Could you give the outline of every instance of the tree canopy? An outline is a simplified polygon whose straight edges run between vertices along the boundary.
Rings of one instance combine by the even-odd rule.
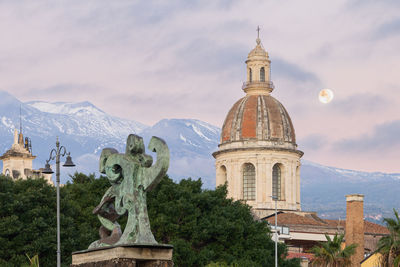
[[[28,261],[26,255],[33,256],[39,253],[42,266],[51,266],[56,260],[56,196],[54,188],[48,185],[45,180],[41,179],[34,180],[30,179],[13,181],[8,178],[0,177],[0,266],[20,266]]]
[[[201,180],[182,179],[178,184],[166,176],[162,181],[147,197],[149,217],[153,233],[158,242],[171,244],[175,247],[173,255],[175,266],[229,266],[274,266],[274,246],[267,223],[253,220],[249,206],[241,202],[226,198],[226,187],[222,186],[214,190],[203,190]],[[0,245],[0,266],[19,266],[27,262],[27,254],[30,258],[38,253],[41,266],[53,266],[56,259],[56,190],[42,179],[13,181],[9,178],[0,177]],[[90,243],[98,238],[99,221],[92,211],[110,185],[107,178],[77,173],[71,177],[73,181],[61,187],[61,252],[63,266],[68,266],[71,262],[71,252],[86,249]],[[299,266],[298,260],[285,260],[286,246],[279,243],[279,266]],[[123,220],[120,226],[124,226]]]

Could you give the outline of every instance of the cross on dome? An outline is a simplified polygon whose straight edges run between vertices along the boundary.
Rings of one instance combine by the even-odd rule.
[[[260,29],[259,25],[258,27],[257,25],[257,37],[256,41],[259,46],[261,42],[261,41],[259,37]]]

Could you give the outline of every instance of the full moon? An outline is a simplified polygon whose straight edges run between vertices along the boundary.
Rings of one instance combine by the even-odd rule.
[[[326,104],[333,100],[334,95],[332,91],[333,90],[328,89],[324,89],[319,92],[319,100],[320,102]]]

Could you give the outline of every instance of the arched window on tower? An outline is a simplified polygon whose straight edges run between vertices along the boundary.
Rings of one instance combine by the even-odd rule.
[[[250,67],[249,72],[249,82],[252,82],[252,70]]]
[[[275,164],[273,167],[272,176],[272,195],[274,199],[281,200],[281,169],[279,164]]]
[[[225,166],[223,165],[218,168],[217,177],[217,186],[220,185],[222,185],[226,183],[227,181],[227,170]]]
[[[263,66],[260,70],[260,80],[261,82],[265,82],[265,70]]]
[[[256,192],[255,169],[254,165],[250,163],[245,163],[243,167],[243,199],[246,200],[255,200],[256,198]]]

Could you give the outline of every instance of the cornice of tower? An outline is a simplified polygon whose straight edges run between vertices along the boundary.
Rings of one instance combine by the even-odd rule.
[[[215,158],[219,155],[226,153],[229,153],[241,151],[255,152],[268,151],[277,151],[291,153],[298,155],[298,157],[302,157],[304,154],[304,152],[296,149],[288,148],[273,146],[266,146],[250,147],[242,146],[244,147],[228,148],[224,148],[224,149],[220,146],[219,150],[212,153],[213,157]]]
[[[251,81],[253,82],[244,82],[242,86],[242,90],[248,95],[269,95],[274,89],[275,88],[273,83],[269,81],[267,82],[255,81]]]

